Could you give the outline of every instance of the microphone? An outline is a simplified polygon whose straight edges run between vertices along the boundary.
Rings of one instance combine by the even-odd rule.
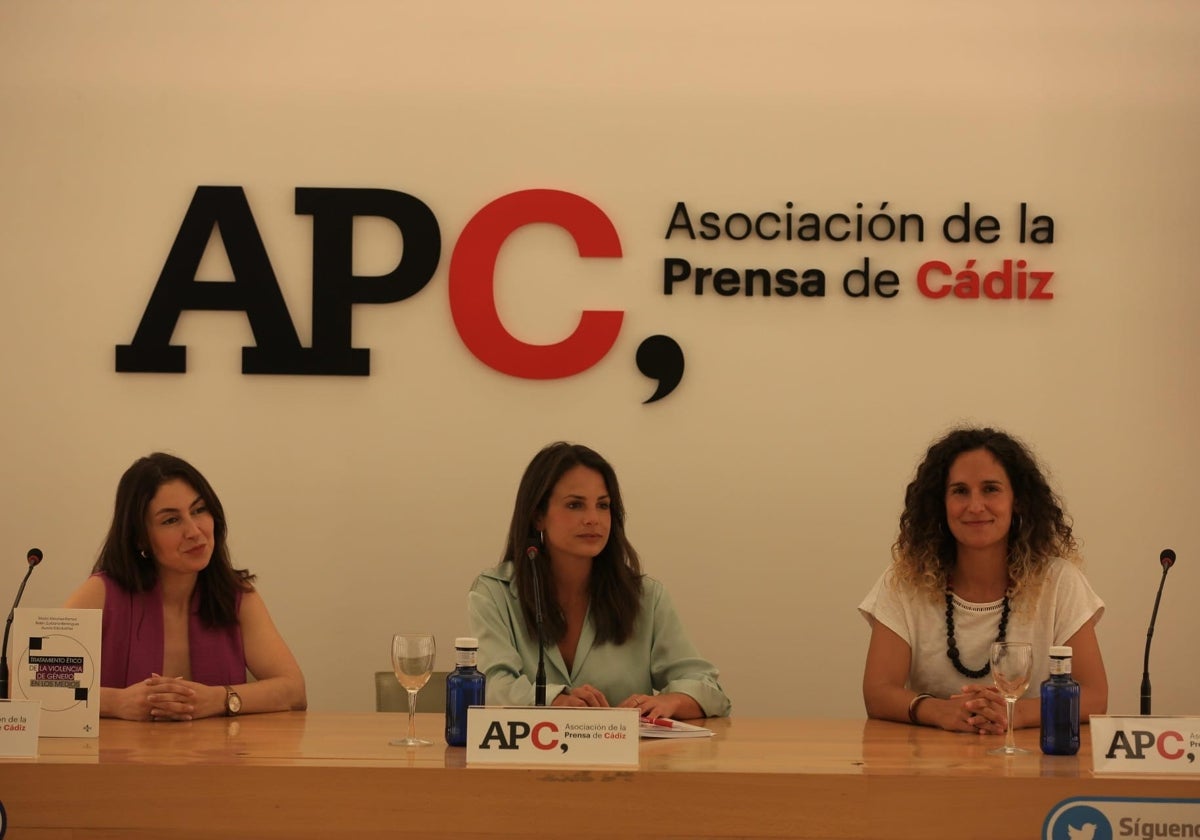
[[[526,556],[529,563],[533,579],[534,591],[535,622],[537,631],[539,647],[538,664],[535,679],[535,706],[546,706],[546,678],[544,664],[544,652],[545,644],[543,624],[542,596],[539,577],[537,571],[537,559],[540,552],[536,546],[531,545],[527,548]]]
[[[1168,548],[1162,551],[1160,555],[1160,563],[1163,569],[1148,629],[1145,651],[1143,673],[1140,690],[1140,715],[1151,715],[1151,684],[1148,670],[1151,644],[1158,609],[1168,570],[1174,565],[1176,558],[1175,552]]]
[[[14,619],[14,614],[33,569],[43,558],[43,553],[38,548],[31,548],[27,553],[28,569],[17,592],[14,602],[6,621],[3,637],[3,642],[0,646],[0,699],[10,699],[9,690],[9,668],[7,655],[11,625]]]

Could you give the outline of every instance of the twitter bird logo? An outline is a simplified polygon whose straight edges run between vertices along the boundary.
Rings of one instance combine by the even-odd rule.
[[[1059,812],[1051,824],[1047,826],[1045,837],[1049,840],[1114,840],[1114,835],[1109,818],[1097,808],[1089,804],[1077,803]]]

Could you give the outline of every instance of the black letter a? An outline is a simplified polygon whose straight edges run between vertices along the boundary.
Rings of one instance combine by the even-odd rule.
[[[186,347],[169,343],[182,310],[245,311],[258,346],[242,348],[242,373],[304,374],[310,371],[242,187],[198,186],[131,344],[116,346],[116,372],[186,372]],[[197,281],[196,274],[214,226],[219,230],[234,277],[232,282]]]

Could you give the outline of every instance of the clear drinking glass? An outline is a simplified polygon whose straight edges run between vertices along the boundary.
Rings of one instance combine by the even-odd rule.
[[[390,740],[390,745],[411,746],[431,745],[431,741],[415,738],[415,718],[417,693],[428,681],[434,668],[435,652],[435,643],[434,636],[430,634],[395,634],[392,641],[391,656],[394,673],[400,685],[407,691],[409,709],[407,738]]]
[[[1006,699],[1008,724],[1005,745],[988,751],[989,754],[1008,755],[1027,754],[1031,751],[1016,746],[1013,733],[1016,701],[1026,692],[1030,681],[1033,661],[1032,644],[1021,642],[997,642],[992,644],[990,660],[992,676],[995,684]]]

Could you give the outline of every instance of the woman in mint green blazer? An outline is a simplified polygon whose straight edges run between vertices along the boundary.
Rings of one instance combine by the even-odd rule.
[[[536,618],[538,596],[544,606],[542,628],[548,699],[553,705],[637,707],[643,716],[687,719],[729,715],[731,703],[718,682],[718,670],[693,647],[662,583],[643,575],[638,556],[624,533],[625,514],[614,469],[599,454],[584,446],[559,442],[542,449],[527,467],[519,485],[504,556],[500,564],[478,575],[467,598],[471,631],[479,640],[479,663],[487,677],[487,703],[493,705],[533,705],[540,644]]]

